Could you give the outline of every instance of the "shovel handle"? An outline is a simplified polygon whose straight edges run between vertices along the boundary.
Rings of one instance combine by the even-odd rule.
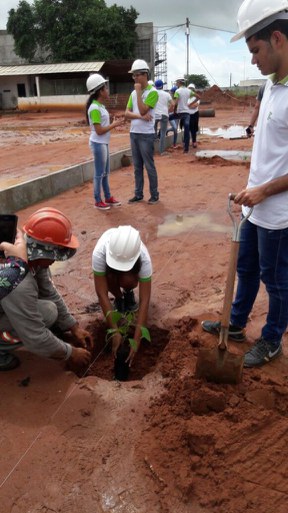
[[[243,217],[240,222],[237,222],[236,218],[232,211],[231,202],[235,200],[236,194],[231,192],[228,196],[228,206],[227,210],[233,224],[233,229],[231,245],[227,279],[226,283],[224,299],[221,322],[221,326],[219,338],[218,348],[224,350],[228,348],[228,336],[232,302],[233,300],[234,288],[238,257],[240,242],[240,237],[242,226],[250,216],[254,208],[250,208],[246,216]]]
[[[235,193],[229,193],[228,198],[228,200],[227,211],[232,221],[233,227],[232,237],[232,241],[235,241],[240,242],[240,237],[241,229],[243,225],[250,216],[252,214],[253,208],[253,207],[249,209],[246,215],[242,217],[242,218],[238,223],[235,216],[233,212],[232,211],[232,200],[234,203],[235,197],[238,195]]]

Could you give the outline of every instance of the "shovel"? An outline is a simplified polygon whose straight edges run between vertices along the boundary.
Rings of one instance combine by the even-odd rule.
[[[228,273],[226,284],[218,346],[211,349],[200,349],[196,365],[196,378],[202,378],[217,383],[225,383],[236,384],[241,382],[244,360],[243,356],[236,355],[228,351],[228,339],[230,318],[233,296],[238,254],[239,250],[241,229],[244,224],[251,214],[253,209],[251,208],[246,216],[238,223],[231,209],[231,203],[237,195],[230,193],[228,197],[228,212],[233,224],[233,228],[230,255]]]

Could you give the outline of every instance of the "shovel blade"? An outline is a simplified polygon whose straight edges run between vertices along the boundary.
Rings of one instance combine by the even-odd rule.
[[[243,356],[236,355],[226,350],[219,349],[218,346],[211,349],[204,348],[200,349],[196,364],[196,370],[195,374],[196,378],[203,379],[203,378],[210,382],[228,384],[237,384],[241,382],[242,378],[243,366],[244,360]]]

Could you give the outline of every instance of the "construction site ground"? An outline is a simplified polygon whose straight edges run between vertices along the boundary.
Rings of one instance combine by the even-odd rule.
[[[35,209],[47,205],[61,209],[71,218],[74,230],[80,241],[80,247],[72,260],[52,265],[53,280],[73,314],[93,335],[95,343],[91,366],[77,375],[62,362],[42,359],[22,349],[17,352],[22,364],[16,370],[0,374],[1,402],[0,510],[9,513],[287,513],[288,430],[287,339],[285,334],[283,355],[273,363],[257,369],[244,370],[242,383],[235,385],[215,384],[196,379],[194,373],[199,348],[217,345],[217,338],[201,331],[202,319],[219,319],[222,308],[231,240],[231,222],[226,211],[228,194],[245,188],[249,169],[249,162],[227,160],[223,157],[197,158],[197,150],[252,150],[253,139],[225,139],[203,133],[205,129],[248,124],[251,113],[251,99],[243,103],[221,96],[211,104],[216,114],[214,118],[200,118],[199,147],[184,155],[181,146],[155,158],[159,179],[160,202],[154,206],[147,204],[149,194],[146,176],[144,201],[134,206],[127,203],[134,191],[133,166],[124,167],[110,174],[111,193],[122,201],[122,206],[102,213],[94,208],[93,185],[89,183],[18,212],[20,226]],[[91,254],[97,240],[106,229],[122,224],[131,224],[138,229],[151,254],[153,265],[152,296],[148,324],[152,339],[151,343],[143,341],[127,382],[113,380],[113,358],[105,349],[105,326],[94,289],[91,267]],[[82,113],[50,113],[17,114],[0,117],[0,188],[90,159],[87,128]],[[266,291],[261,287],[247,327],[247,340],[241,344],[231,343],[230,350],[242,355],[260,334],[267,311]],[[111,151],[129,147],[129,125],[112,134]]]

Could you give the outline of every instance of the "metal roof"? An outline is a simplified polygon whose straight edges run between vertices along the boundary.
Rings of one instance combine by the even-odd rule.
[[[27,65],[5,66],[0,66],[0,76],[25,75],[37,75],[59,73],[84,72],[98,72],[102,67],[106,63],[105,62],[91,62],[69,63],[49,64]]]

